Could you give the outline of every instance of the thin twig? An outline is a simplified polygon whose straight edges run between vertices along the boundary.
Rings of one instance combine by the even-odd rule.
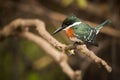
[[[95,63],[102,64],[109,73],[110,71],[111,73],[112,69],[104,60],[99,57],[95,55],[96,54],[92,52],[94,51],[87,50],[89,49],[85,46],[87,45],[81,45],[77,46],[77,49],[79,49],[81,53],[85,54],[87,56],[95,62]]]

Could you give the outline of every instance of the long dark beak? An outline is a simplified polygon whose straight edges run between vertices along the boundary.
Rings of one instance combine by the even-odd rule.
[[[64,29],[64,27],[60,27],[51,34],[54,35]]]

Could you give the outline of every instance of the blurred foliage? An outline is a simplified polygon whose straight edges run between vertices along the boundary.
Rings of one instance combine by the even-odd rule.
[[[74,3],[74,2],[78,3],[75,5],[77,5],[81,8],[83,9],[87,7],[87,0],[62,0],[62,4],[65,6],[68,6]]]
[[[29,41],[23,40],[22,39],[20,46],[21,44],[21,49],[24,51],[25,55],[33,61],[34,61],[45,55],[44,53],[46,52],[41,49],[42,48],[37,47],[39,46],[34,43]]]
[[[43,80],[41,79],[39,74],[35,72],[29,72],[27,75],[26,80]]]
[[[62,4],[65,6],[69,6],[71,4],[73,4],[71,3],[75,0],[62,0]]]
[[[77,0],[77,3],[79,7],[83,9],[87,8],[87,0]]]

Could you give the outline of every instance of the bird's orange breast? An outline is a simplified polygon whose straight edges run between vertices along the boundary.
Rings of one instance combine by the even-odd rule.
[[[68,28],[66,31],[67,36],[70,38],[74,37],[74,30],[72,28]]]

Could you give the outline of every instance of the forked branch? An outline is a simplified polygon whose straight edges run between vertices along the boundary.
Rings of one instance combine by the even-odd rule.
[[[33,20],[27,19],[17,19],[15,20],[3,28],[0,32],[0,40],[2,40],[11,36],[17,36],[25,38],[35,43],[42,48],[42,49],[46,51],[46,53],[50,55],[60,66],[64,73],[65,73],[73,80],[81,80],[82,77],[81,72],[80,70],[76,71],[73,70],[68,63],[67,60],[68,57],[67,56],[65,53],[67,49],[68,50],[75,49],[73,45],[72,46],[68,46],[64,44],[61,43],[54,38],[49,34],[45,28],[45,25],[43,21],[36,19],[31,19]],[[75,48],[81,51],[80,52],[85,54],[85,55],[91,59],[96,63],[101,63],[105,68],[108,72],[111,72],[112,69],[105,61],[98,57],[91,51],[85,46],[87,45],[79,45]],[[36,30],[39,34],[40,36],[36,35],[29,31],[29,29],[31,26],[35,26]],[[56,47],[57,49],[53,48]],[[40,37],[41,35],[43,37]],[[59,51],[60,49],[62,51]],[[58,48],[59,50],[57,50]]]

